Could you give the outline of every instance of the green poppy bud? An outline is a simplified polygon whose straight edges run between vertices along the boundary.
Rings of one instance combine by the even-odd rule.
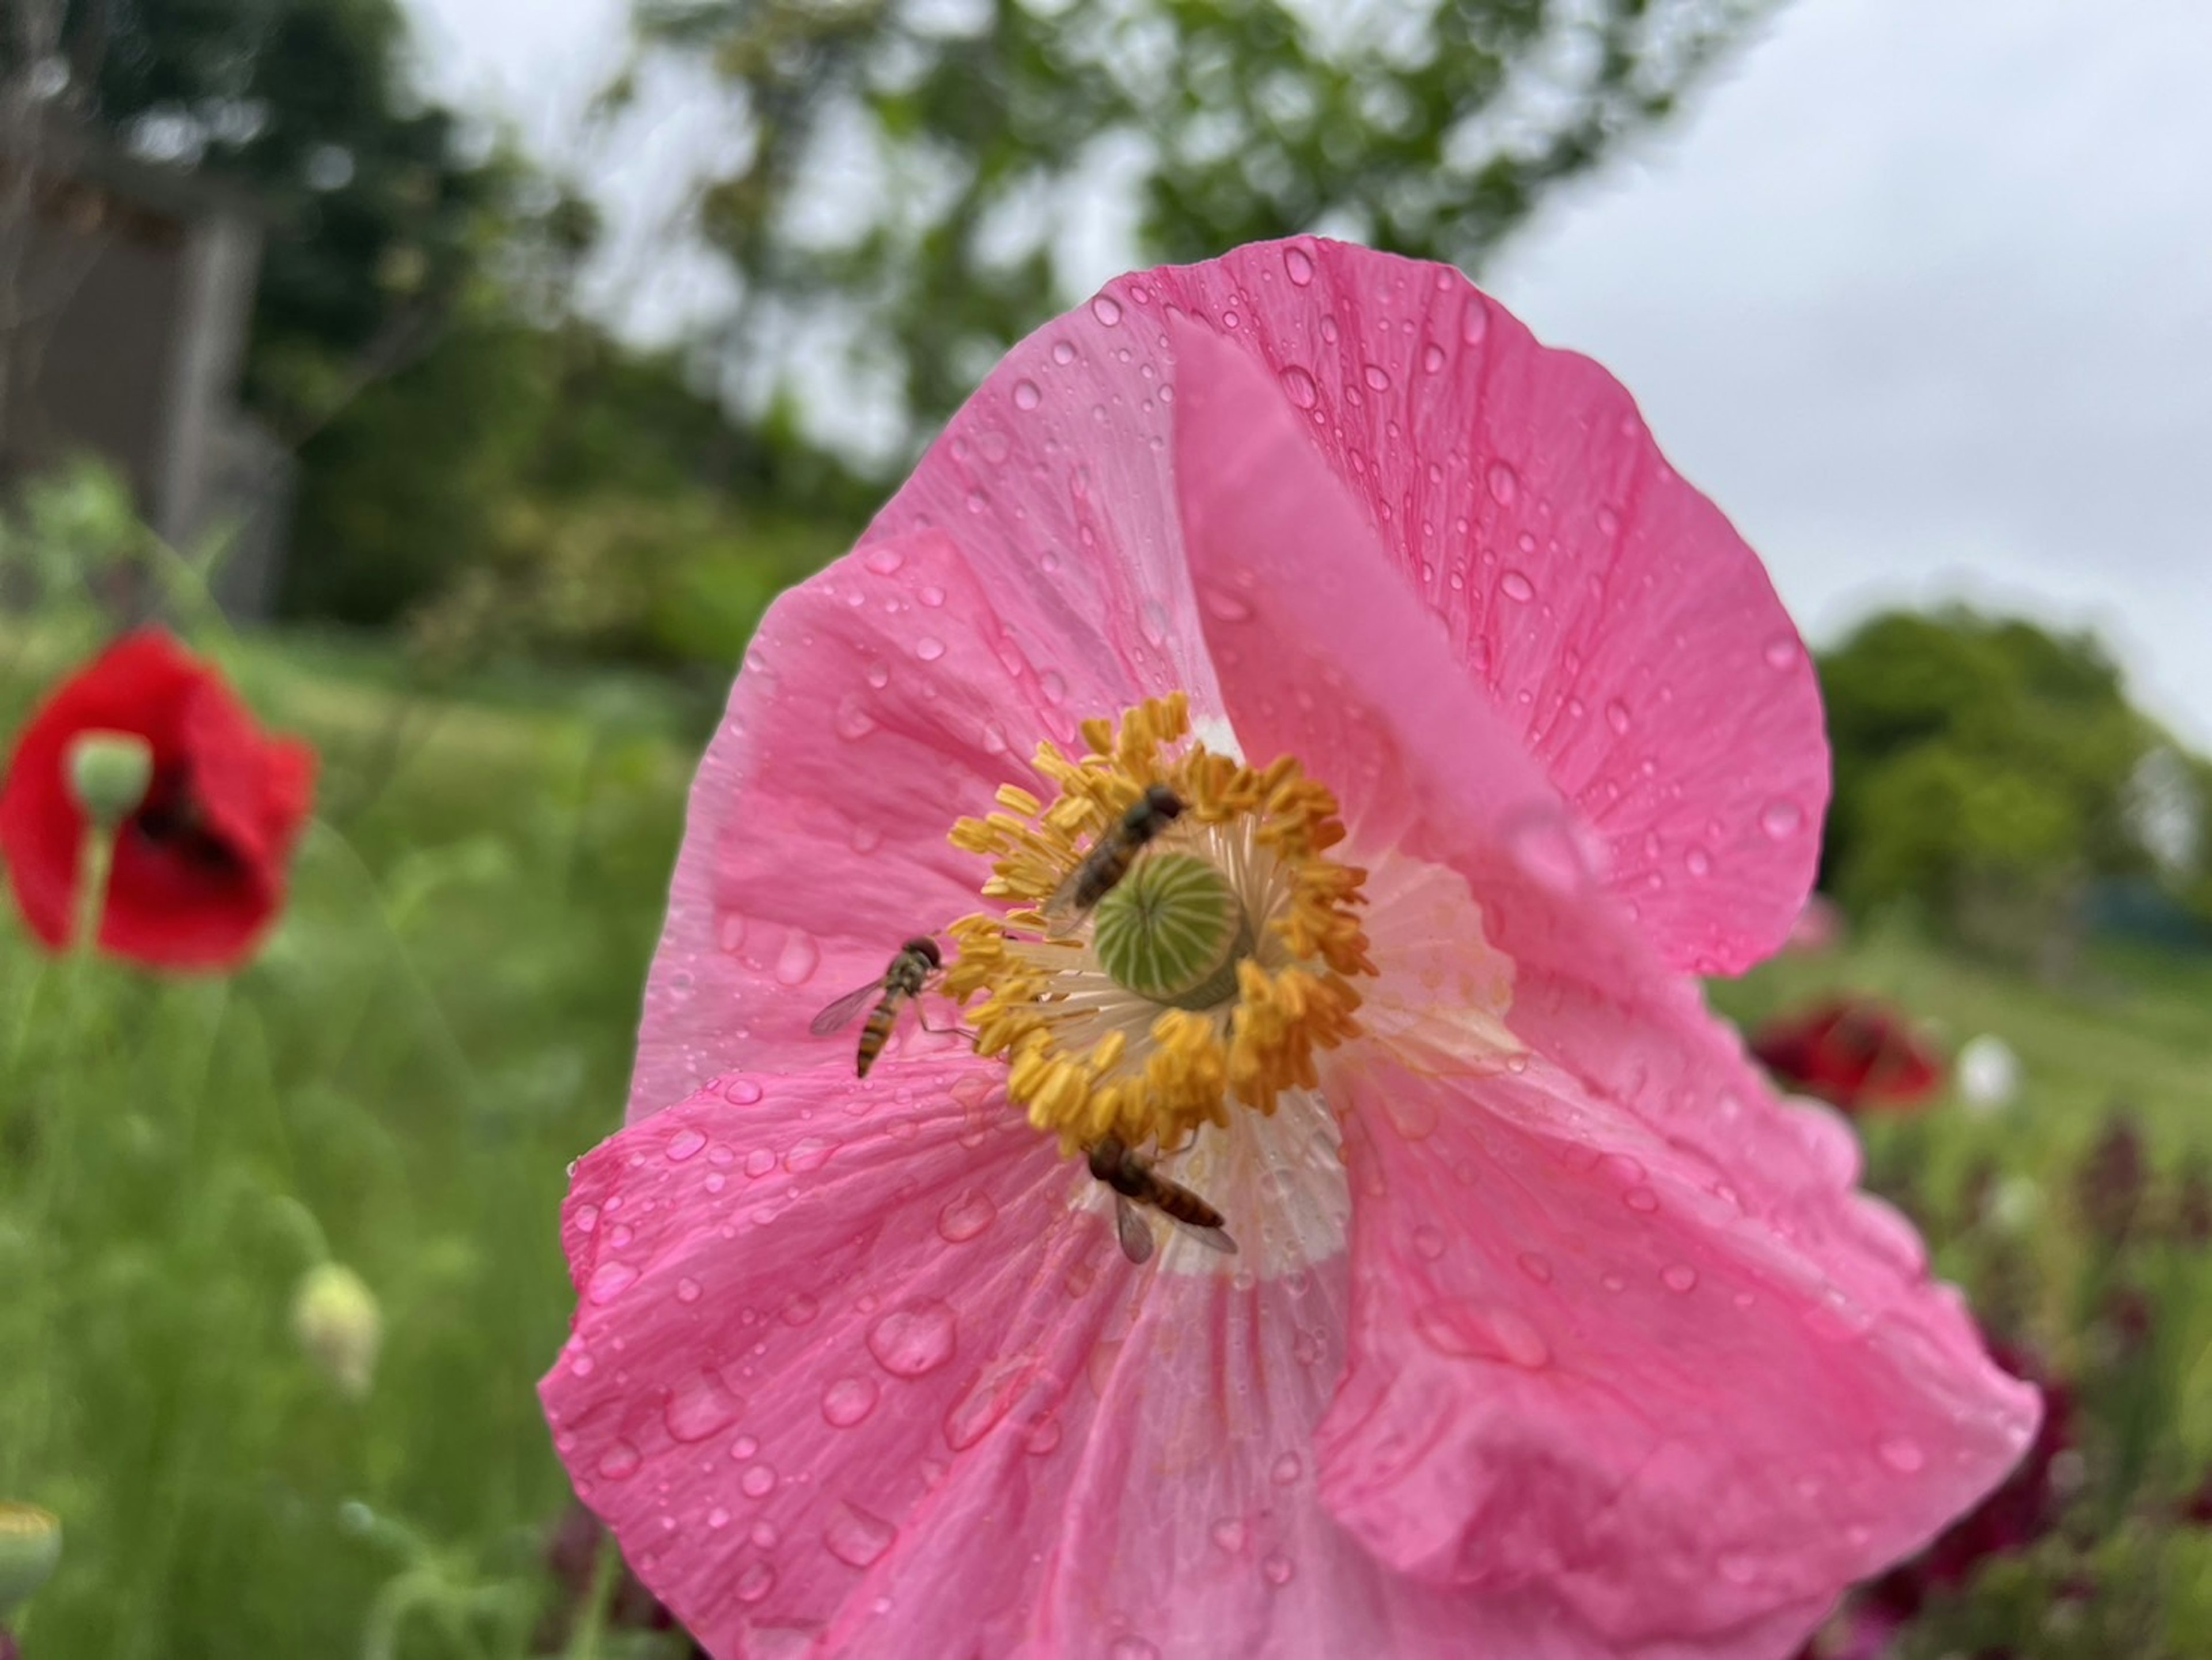
[[[74,738],[67,752],[71,795],[95,824],[111,831],[139,808],[145,799],[152,778],[153,757],[149,742],[137,733],[89,729]]]

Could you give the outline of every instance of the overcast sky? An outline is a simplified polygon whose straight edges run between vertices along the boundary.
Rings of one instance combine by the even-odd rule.
[[[1669,456],[1720,502],[1765,556],[1786,600],[1817,638],[1886,600],[1963,595],[2098,627],[2120,651],[2139,696],[2200,745],[2212,745],[2212,3],[2190,0],[1796,0],[1676,124],[1550,203],[1485,282],[1547,339],[1598,356],[1637,393]],[[545,152],[581,158],[580,107],[623,53],[623,0],[410,0],[439,89],[510,117]],[[613,164],[596,163],[643,226],[665,222],[692,159],[720,143],[711,109],[670,97],[666,118],[626,137]],[[684,266],[647,258],[623,280],[684,292]]]

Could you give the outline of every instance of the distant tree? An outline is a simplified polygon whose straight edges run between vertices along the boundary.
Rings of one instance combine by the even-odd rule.
[[[54,102],[140,155],[215,171],[250,188],[265,218],[266,241],[248,369],[247,398],[285,435],[299,436],[333,417],[362,387],[428,349],[452,307],[475,278],[528,177],[511,159],[471,140],[459,116],[422,98],[409,80],[404,57],[407,26],[398,0],[64,0],[62,40],[67,70]]]
[[[1055,236],[1098,209],[1106,179],[1134,188],[1142,255],[1195,260],[1249,240],[1326,228],[1401,252],[1473,266],[1525,215],[1545,186],[1591,167],[1626,134],[1665,112],[1770,0],[1391,0],[1352,8],[1255,0],[979,0],[939,5],[875,0],[635,0],[645,52],[708,63],[727,86],[744,138],[740,161],[707,183],[697,223],[741,278],[740,350],[754,362],[800,318],[829,320],[862,364],[896,372],[890,393],[924,422],[945,414],[1012,339],[1067,301],[1052,257]]]
[[[1835,757],[1835,792],[1823,862],[1823,884],[1856,909],[1911,900],[1939,925],[2008,949],[2062,934],[2086,886],[2108,878],[2170,878],[2137,806],[2145,759],[2172,741],[2128,701],[2118,668],[2092,635],[2057,635],[2030,623],[1954,608],[1930,614],[1895,611],[1873,617],[1819,660]]]

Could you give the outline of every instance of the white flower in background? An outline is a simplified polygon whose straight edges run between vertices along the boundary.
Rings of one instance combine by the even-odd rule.
[[[1960,1049],[1954,1062],[1957,1087],[1963,1104],[1976,1116],[1991,1116],[2011,1105],[2020,1089],[2021,1069],[2018,1055],[2002,1038],[1991,1034],[1981,1034],[1968,1041]]]

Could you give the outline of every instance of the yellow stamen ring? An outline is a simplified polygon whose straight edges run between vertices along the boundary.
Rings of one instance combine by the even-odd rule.
[[[1334,796],[1286,756],[1257,769],[1190,741],[1187,700],[1180,692],[1080,728],[1089,752],[1073,761],[1050,743],[1040,747],[1034,766],[1059,792],[1049,803],[1013,786],[1000,790],[1000,812],[955,824],[951,842],[994,861],[982,892],[1008,906],[952,925],[960,955],[946,972],[945,990],[968,1002],[979,1052],[1008,1059],[1010,1094],[1072,1154],[1111,1134],[1133,1146],[1182,1147],[1201,1124],[1226,1124],[1231,1101],[1271,1114],[1282,1090],[1315,1085],[1315,1056],[1358,1033],[1356,976],[1375,972],[1356,913],[1365,873],[1325,856],[1345,836]],[[1048,933],[1045,908],[1091,850],[1156,783],[1175,791],[1184,813],[1136,855],[1127,875],[1078,926]]]

